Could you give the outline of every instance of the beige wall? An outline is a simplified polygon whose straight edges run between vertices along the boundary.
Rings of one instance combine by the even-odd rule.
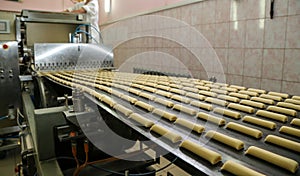
[[[106,43],[114,46],[115,60],[116,66],[128,69],[132,69],[132,67],[147,67],[147,69],[159,70],[167,72],[183,72],[189,71],[193,77],[198,77],[202,79],[207,79],[208,75],[214,75],[218,76],[222,75],[222,71],[218,70],[214,70],[213,62],[211,68],[200,64],[196,61],[191,49],[201,50],[201,44],[204,41],[197,40],[186,31],[194,29],[201,33],[210,43],[217,55],[222,65],[227,82],[230,84],[242,85],[247,87],[260,88],[272,91],[285,92],[300,95],[300,25],[299,21],[300,17],[300,1],[296,0],[292,0],[276,1],[274,19],[270,19],[269,10],[270,4],[270,0],[245,0],[241,1],[231,0],[209,0],[198,3],[187,5],[150,14],[165,17],[171,17],[183,21],[186,25],[169,25],[149,20],[145,23],[147,16],[139,17],[126,20],[107,26],[102,26],[103,33]],[[190,46],[183,46],[175,42],[169,41],[160,37],[161,35],[167,33],[176,36],[187,35],[183,38]],[[212,56],[207,51],[199,55],[209,63]],[[176,59],[172,61],[172,56],[178,59],[186,67],[176,66],[181,64],[176,63]],[[156,36],[148,37],[144,35],[149,33],[156,34]],[[134,40],[130,36],[145,36]],[[118,41],[126,41],[117,45]],[[169,62],[169,66],[161,66]]]
[[[9,20],[10,22],[10,33],[6,34],[0,34],[0,40],[5,40],[3,41],[8,40],[16,40],[15,31],[15,15],[18,14],[14,12],[10,12],[0,11],[0,19],[3,20]]]

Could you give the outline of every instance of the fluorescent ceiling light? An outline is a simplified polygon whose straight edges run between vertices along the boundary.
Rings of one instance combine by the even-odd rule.
[[[111,9],[111,0],[105,0],[105,2],[104,7],[105,5],[104,9],[106,13],[109,13]]]

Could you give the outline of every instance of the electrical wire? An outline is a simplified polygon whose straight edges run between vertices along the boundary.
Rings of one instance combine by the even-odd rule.
[[[100,42],[103,43],[103,40],[101,32],[94,26],[90,24],[82,24],[78,26],[77,27],[75,31],[81,30],[80,29],[80,27],[85,26],[89,26],[95,29],[95,30],[98,34],[100,39]]]
[[[97,40],[89,33],[85,31],[81,30],[78,30],[77,32],[76,30],[72,36],[72,41],[73,43],[73,39],[75,35],[75,34],[82,33],[86,34],[87,35],[92,39],[98,44],[99,44]]]

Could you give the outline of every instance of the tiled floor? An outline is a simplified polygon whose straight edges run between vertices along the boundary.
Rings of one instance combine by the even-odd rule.
[[[15,174],[15,168],[18,163],[20,163],[21,159],[20,154],[20,149],[18,148],[16,149],[6,151],[6,157],[2,159],[0,159],[0,175],[3,176],[14,176]]]

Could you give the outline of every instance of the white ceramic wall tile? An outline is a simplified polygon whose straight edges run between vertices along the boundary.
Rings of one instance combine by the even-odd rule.
[[[300,15],[296,15],[298,16],[289,16],[288,18],[287,27],[286,44],[286,48],[300,48],[300,31],[299,33],[300,25]]]
[[[266,3],[265,0],[246,0],[244,1],[245,5],[243,10],[246,12],[246,16],[244,17],[247,19],[257,19],[264,18],[265,16],[265,7]]]
[[[230,74],[239,75],[243,75],[244,59],[244,50],[242,49],[229,49],[228,54],[228,73]]]
[[[225,49],[215,49],[217,55],[219,60],[222,65],[223,69],[223,72],[226,73],[228,72],[227,68],[228,62],[228,52],[227,48]],[[219,72],[222,72],[222,70],[219,70]]]
[[[210,0],[208,1],[203,1],[202,4],[203,2],[202,11],[202,16],[201,14],[202,18],[202,24],[207,24],[214,23],[215,21],[216,4],[216,1],[214,0]]]
[[[214,46],[215,42],[215,24],[206,24],[202,26],[202,32],[203,36],[207,39],[211,46]]]
[[[300,83],[292,82],[283,81],[282,84],[282,88],[281,92],[284,92],[289,94],[292,95],[300,96],[300,91],[299,86],[300,88]]]
[[[264,19],[260,19],[258,20],[248,20],[246,24],[246,34],[245,47],[248,48],[261,48],[263,47],[263,43],[264,25]]]
[[[280,92],[281,90],[281,81],[277,80],[263,79],[261,81],[261,89],[263,89],[267,91],[271,91]]]
[[[268,79],[281,80],[282,78],[283,66],[284,54],[284,50],[282,49],[265,49],[263,55],[263,67],[262,78]]]
[[[230,11],[231,1],[229,0],[217,0],[216,3],[216,20],[217,24],[219,22],[228,22],[230,19]]]
[[[284,48],[285,46],[285,41],[286,27],[287,17],[277,17],[273,19],[266,19],[265,24],[264,46],[264,48]]]
[[[244,76],[247,76],[259,78],[261,77],[262,63],[262,56],[263,50],[261,49],[246,49],[245,51],[244,68]]]
[[[226,48],[228,47],[229,39],[229,23],[217,23],[215,27],[215,45],[213,46],[217,47],[221,47]]]
[[[287,0],[277,0],[277,1],[275,0],[274,7],[274,17],[282,16],[286,16],[288,13],[288,5],[289,1]],[[266,17],[269,18],[270,18],[270,14],[271,0],[266,0]]]
[[[294,15],[298,14],[299,16],[300,12],[300,1],[298,0],[289,0],[288,9],[288,14],[290,15]]]
[[[285,59],[283,71],[283,80],[289,81],[300,82],[300,49],[289,49],[285,50]],[[300,90],[300,87],[299,88]]]
[[[229,47],[232,48],[244,48],[245,44],[245,39],[246,25],[246,21],[233,21],[235,22],[230,22],[230,34]]]
[[[261,80],[260,78],[248,77],[243,77],[243,86],[247,87],[248,88],[255,88],[260,89],[261,87]]]
[[[190,8],[191,10],[191,5],[187,5],[189,6],[183,6],[179,8],[180,10],[180,20],[181,20],[186,23],[188,23],[184,25],[191,24],[191,12]]]
[[[203,3],[201,2],[199,3],[197,3],[192,5],[190,11],[191,9],[191,24],[194,25],[202,24],[202,7]]]
[[[236,0],[231,0],[230,17],[230,21],[233,21],[242,20],[246,19],[247,11],[246,12],[247,6],[247,0],[240,1]]]

